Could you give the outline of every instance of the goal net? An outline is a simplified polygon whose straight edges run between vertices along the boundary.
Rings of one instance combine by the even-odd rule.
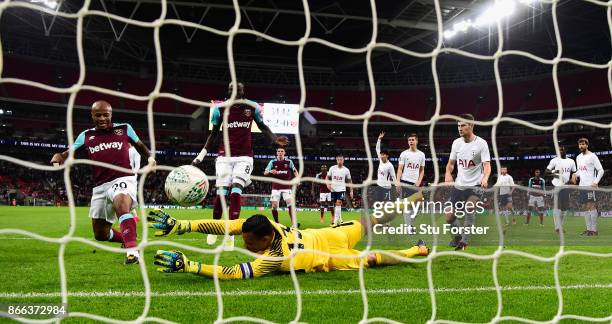
[[[252,35],[277,44],[296,48],[300,89],[300,113],[315,112],[327,114],[350,121],[362,123],[364,137],[368,136],[368,126],[373,117],[382,117],[400,122],[407,126],[424,126],[429,128],[428,141],[433,162],[434,184],[444,182],[443,166],[439,163],[434,140],[434,128],[442,121],[462,121],[457,115],[442,114],[441,89],[437,72],[437,61],[441,54],[453,54],[478,60],[493,61],[499,108],[495,117],[488,121],[475,120],[476,126],[492,127],[490,143],[493,172],[499,172],[500,162],[496,137],[498,125],[504,122],[512,123],[536,130],[552,132],[555,151],[559,152],[559,128],[570,123],[609,130],[612,143],[612,123],[605,124],[579,119],[564,118],[558,75],[558,66],[562,63],[575,64],[586,68],[607,70],[610,94],[612,95],[612,60],[605,64],[596,64],[564,57],[559,28],[556,17],[556,7],[559,1],[541,1],[552,5],[554,32],[558,50],[553,59],[547,59],[526,52],[505,50],[503,24],[500,20],[494,27],[497,31],[497,47],[493,55],[479,55],[444,45],[443,16],[439,0],[434,0],[435,12],[438,21],[436,45],[432,52],[423,53],[415,52],[387,43],[377,41],[379,21],[375,0],[370,0],[372,31],[370,41],[363,47],[351,48],[311,36],[311,14],[308,0],[302,0],[306,25],[303,37],[297,40],[285,40],[251,29],[240,28],[243,15],[237,0],[233,1],[235,20],[230,30],[221,30],[205,25],[167,17],[171,6],[167,0],[161,0],[161,13],[157,20],[147,22],[90,9],[91,0],[85,0],[81,9],[74,13],[67,13],[29,2],[6,0],[0,3],[0,16],[10,8],[26,8],[47,14],[76,20],[76,39],[80,74],[76,83],[61,87],[19,78],[0,77],[0,83],[22,85],[69,96],[66,114],[66,133],[70,147],[74,144],[75,136],[73,118],[77,93],[83,90],[148,103],[148,128],[151,151],[156,151],[154,113],[153,106],[155,99],[166,98],[192,105],[210,108],[211,102],[186,98],[174,93],[162,92],[163,68],[160,29],[167,24],[196,29],[226,37],[230,79],[235,86],[237,80],[234,51],[236,36],[243,34]],[[87,16],[104,17],[123,23],[153,30],[157,70],[155,87],[149,95],[140,95],[86,84],[84,79],[89,70],[85,62],[83,41],[84,21]],[[371,101],[368,110],[362,114],[349,114],[323,107],[306,107],[306,86],[303,55],[306,44],[317,44],[337,50],[365,56]],[[435,106],[431,120],[420,121],[375,110],[377,94],[372,63],[373,51],[382,49],[431,61],[435,93],[434,98]],[[552,67],[552,77],[557,105],[557,119],[550,125],[544,126],[525,120],[504,116],[504,96],[499,68],[501,58],[512,55],[524,57]],[[559,277],[559,265],[563,257],[578,255],[612,259],[612,253],[599,253],[569,250],[562,243],[553,257],[543,257],[535,254],[505,248],[497,195],[491,195],[499,234],[497,246],[493,253],[485,255],[451,251],[440,251],[435,241],[429,256],[421,259],[402,258],[401,262],[426,264],[431,310],[430,322],[453,322],[439,319],[433,270],[434,261],[439,257],[453,255],[471,259],[493,261],[492,276],[497,297],[497,312],[490,322],[494,323],[506,320],[512,320],[529,323],[535,321],[523,318],[502,315],[503,304],[502,293],[503,288],[498,279],[499,258],[505,255],[516,255],[544,263],[554,263],[554,280],[559,308],[551,323],[569,319],[596,322],[611,322],[612,316],[594,318],[564,313],[563,291]],[[124,172],[131,171],[115,166],[76,158],[72,150],[63,167],[66,194],[70,207],[70,228],[62,238],[52,238],[16,228],[1,228],[0,234],[18,234],[59,246],[58,258],[60,273],[60,288],[62,304],[70,302],[65,260],[66,245],[73,242],[90,245],[96,249],[119,253],[123,250],[75,236],[76,216],[72,182],[70,175],[71,169],[80,164],[96,165]],[[172,241],[153,241],[149,239],[147,226],[143,226],[138,247],[144,257],[145,248],[155,245],[173,246],[182,250],[215,256],[214,265],[218,264],[222,246],[213,249],[197,248]],[[151,282],[147,270],[148,261],[139,264],[144,287],[145,304],[141,314],[135,322],[168,322],[172,320],[149,316],[152,296]],[[214,278],[218,307],[217,322],[243,321],[266,322],[266,320],[245,315],[240,317],[226,317],[223,310],[224,301],[219,278]],[[358,190],[374,185],[377,160],[367,144],[364,151],[368,158],[368,171],[365,181],[351,185]],[[386,318],[370,318],[363,264],[358,274],[363,306],[362,322],[392,321]],[[142,207],[144,200],[144,185],[148,174],[157,170],[173,170],[168,166],[155,166],[150,161],[141,171],[138,196]],[[57,171],[56,167],[38,164],[1,154],[0,160],[36,170]],[[297,302],[294,322],[300,322],[303,309],[299,277],[292,270],[291,275]],[[297,167],[300,175],[292,181],[294,192],[298,184],[308,182],[321,183],[317,179],[305,175],[303,162],[298,162]],[[612,2],[585,0],[607,12],[608,22],[612,32]],[[86,318],[107,322],[120,322],[114,319],[83,312],[70,312],[69,317]],[[373,252],[382,252],[373,248],[372,238],[368,235],[366,247],[358,257],[364,257]],[[303,156],[302,138],[298,134],[295,138],[297,156]],[[253,204],[265,205],[265,196],[247,196]],[[433,196],[440,189],[434,185],[424,190]],[[234,86],[229,104],[236,102],[236,90]],[[242,248],[236,248],[239,252],[253,256],[258,256]],[[258,181],[275,181],[262,177],[253,177]],[[0,54],[0,74],[5,66]],[[228,135],[224,131],[223,140],[228,146]],[[303,250],[295,253],[305,253],[313,251]],[[599,188],[608,194],[609,189]],[[364,211],[369,209],[365,201]],[[143,206],[140,214],[146,214]],[[23,322],[31,321],[20,317]],[[227,113],[222,117],[227,121]],[[555,206],[559,203],[554,199]]]

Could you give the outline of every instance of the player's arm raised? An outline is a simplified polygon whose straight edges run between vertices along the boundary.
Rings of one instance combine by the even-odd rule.
[[[169,273],[174,272],[182,272],[191,273],[211,278],[214,278],[215,274],[220,280],[243,279],[247,279],[259,277],[272,272],[279,270],[283,260],[268,249],[263,255],[252,262],[243,263],[228,267],[211,265],[189,260],[181,251],[170,251],[158,250],[155,256],[155,264],[159,266],[156,271]]]
[[[242,225],[245,221],[245,219],[228,220],[214,220],[209,219],[193,220],[179,220],[172,217],[167,213],[160,209],[155,209],[150,211],[147,219],[149,222],[149,226],[158,230],[155,232],[155,236],[166,236],[174,234],[179,235],[191,232],[198,232],[206,234],[213,234],[222,235],[226,233],[226,227],[227,225],[229,235],[237,235],[242,234]]]
[[[375,149],[376,149],[377,156],[380,161],[381,158],[381,143],[383,136],[384,138],[385,133],[383,132],[382,131],[379,135],[377,140]]]

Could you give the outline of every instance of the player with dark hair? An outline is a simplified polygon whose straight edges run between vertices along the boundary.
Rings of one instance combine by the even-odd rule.
[[[574,183],[579,179],[580,196],[579,201],[585,214],[586,229],[581,235],[594,236],[598,235],[597,223],[598,213],[596,205],[596,197],[593,188],[597,188],[600,181],[604,174],[604,170],[598,157],[589,150],[589,140],[586,138],[580,138],[578,141],[578,146],[581,153],[576,158],[577,171],[572,177],[572,183]]]
[[[326,178],[328,181],[327,186],[331,193],[331,197],[332,201],[335,205],[334,215],[332,217],[332,225],[337,225],[343,223],[342,214],[342,207],[346,199],[346,183],[352,183],[350,171],[344,164],[344,156],[339,152],[336,156],[336,162],[338,163],[330,168]],[[353,200],[353,187],[349,188],[350,199]]]
[[[400,154],[396,178],[396,189],[399,197],[404,198],[411,195],[417,191],[416,187],[420,187],[424,176],[425,162],[426,158],[424,153],[417,148],[418,144],[418,136],[414,132],[408,135],[407,141],[409,148],[405,150]],[[417,216],[412,214],[412,210],[410,209],[403,214],[405,224],[412,225],[412,219]]]
[[[99,241],[108,241],[120,243],[127,249],[125,264],[134,264],[139,262],[139,254],[137,248],[137,235],[136,222],[131,212],[137,205],[137,181],[134,173],[118,171],[104,167],[94,166],[95,187],[93,188],[89,214],[92,219],[93,230],[95,239]],[[108,102],[100,100],[93,103],[91,110],[91,116],[95,127],[81,132],[76,139],[73,146],[74,152],[86,149],[89,159],[110,164],[132,170],[136,167],[131,164],[129,149],[131,143],[141,156],[147,159],[152,158],[151,153],[129,124],[117,124],[112,122],[112,107]],[[69,149],[61,153],[54,154],[51,160],[52,165],[63,165],[69,154]],[[112,226],[118,220],[120,224],[120,231],[115,230]]]
[[[488,179],[491,172],[489,148],[487,142],[474,134],[474,117],[470,114],[464,114],[459,116],[466,121],[459,121],[457,124],[460,137],[455,140],[452,145],[449,160],[446,167],[445,180],[447,184],[453,184],[453,178],[452,174],[456,163],[458,168],[457,177],[454,181],[454,187],[451,192],[449,200],[455,207],[458,202],[470,202],[475,205],[478,201],[482,200],[483,193],[483,189],[488,187]],[[469,234],[456,235],[449,245],[456,248],[456,250],[465,250],[468,244]],[[475,210],[466,210],[465,211],[464,227],[469,227],[475,225]],[[461,226],[453,210],[445,214],[446,222],[453,227]]]
[[[514,214],[512,196],[515,188],[514,187],[515,184],[512,176],[508,172],[507,166],[501,166],[500,171],[500,176],[497,181],[496,186],[499,186],[499,204],[501,211],[505,218],[505,224],[509,226],[509,214],[510,214]],[[514,225],[516,222],[515,217],[513,215],[512,222]]]
[[[391,201],[391,191],[392,185],[394,185],[396,181],[396,176],[393,164],[389,160],[389,151],[385,149],[381,149],[381,142],[384,137],[385,133],[381,132],[378,137],[376,144],[376,151],[379,162],[377,173],[377,186],[375,192],[375,201]]]
[[[170,251],[158,250],[155,256],[155,264],[160,266],[159,272],[185,272],[213,278],[216,273],[219,279],[246,279],[259,277],[274,272],[289,272],[292,267],[297,272],[328,272],[334,270],[358,270],[361,266],[368,267],[395,265],[402,262],[397,257],[408,258],[419,256],[427,256],[429,252],[422,239],[409,249],[371,253],[364,257],[359,257],[360,251],[354,249],[355,246],[371,228],[366,227],[368,223],[372,225],[385,223],[391,221],[395,214],[386,215],[381,218],[371,216],[369,220],[349,221],[330,228],[297,230],[271,221],[263,215],[255,215],[246,219],[228,220],[176,220],[162,210],[158,209],[150,212],[149,225],[157,229],[155,236],[180,235],[191,232],[210,233],[218,235],[224,234],[227,225],[230,235],[242,235],[247,250],[260,255],[257,259],[229,267],[210,265],[188,260],[184,254],[178,251]],[[421,191],[408,198],[409,201],[423,200]],[[290,257],[294,250],[307,250]]]
[[[324,215],[326,207],[330,211],[332,218],[332,224],[334,217],[334,206],[332,205],[331,194],[330,189],[328,188],[326,183],[319,184],[319,194],[320,216],[320,222],[323,223],[324,221]],[[327,174],[327,165],[321,165],[321,172],[316,174],[315,178],[326,182]],[[313,182],[312,191],[312,195],[315,196],[315,189],[317,185]]]
[[[256,102],[247,100],[248,104],[236,103],[229,108],[225,108],[217,106],[212,109],[211,115],[212,130],[207,139],[204,147],[191,164],[196,165],[200,164],[220,134],[222,126],[227,128],[229,140],[229,156],[226,156],[226,149],[223,141],[219,141],[218,156],[215,163],[217,193],[213,203],[213,219],[221,219],[223,211],[220,197],[229,195],[229,219],[239,219],[241,208],[241,197],[243,189],[251,183],[250,177],[253,167],[253,157],[251,127],[253,121],[268,138],[272,142],[285,147],[288,143],[288,139],[284,136],[276,137],[263,121],[262,109]],[[239,81],[236,85],[237,91],[236,99],[245,99],[244,85]],[[216,240],[216,235],[208,235],[207,244],[214,244]],[[225,109],[229,109],[227,125],[222,125]],[[233,86],[231,82],[228,87],[228,97],[231,96]],[[233,236],[228,242],[229,247],[233,247]]]
[[[539,216],[540,224],[542,227],[543,225],[545,208],[544,195],[545,194],[534,191],[529,190],[528,193],[529,198],[528,201],[529,212],[526,219],[526,225],[530,224],[531,214],[536,214]],[[532,189],[536,189],[544,191],[546,189],[545,184],[545,179],[541,178],[540,175],[541,173],[539,169],[534,170],[534,177],[531,177],[528,181],[528,188]]]
[[[553,219],[556,233],[559,233],[563,226],[564,218],[570,207],[570,195],[571,189],[566,187],[571,178],[571,175],[577,171],[575,161],[567,157],[565,147],[560,147],[559,154],[560,152],[560,157],[556,157],[551,160],[545,171],[545,175],[551,175],[554,177],[552,181],[553,186],[562,188],[558,192],[558,205],[553,210]]]
[[[264,172],[264,176],[270,176],[278,179],[287,181],[291,180],[293,176],[298,177],[298,172],[294,165],[293,161],[285,158],[285,147],[279,147],[276,151],[276,158],[269,161],[269,162]],[[292,205],[293,201],[292,194],[291,185],[272,182],[271,202],[272,214],[275,222],[279,223],[278,212],[277,210],[281,197],[285,201],[291,222],[293,218]]]

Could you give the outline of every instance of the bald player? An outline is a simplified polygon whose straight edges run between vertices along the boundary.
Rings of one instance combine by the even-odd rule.
[[[109,169],[104,167],[94,166],[94,173],[95,187],[93,188],[89,215],[92,221],[95,240],[122,243],[127,250],[125,264],[135,264],[140,262],[137,247],[137,232],[135,219],[130,211],[137,206],[137,181],[135,175],[132,171],[125,172]],[[150,152],[146,146],[139,138],[132,127],[128,124],[118,124],[112,122],[112,107],[107,101],[97,101],[92,104],[91,115],[95,127],[81,132],[76,139],[72,148],[77,152],[85,149],[89,158],[94,161],[107,163],[130,170],[132,170],[129,154],[130,143],[140,155],[146,159],[152,157]],[[54,154],[50,162],[54,165],[62,165],[68,156],[69,150]],[[118,219],[120,226],[120,231],[115,230],[112,226]]]
[[[229,195],[229,220],[239,219],[241,208],[241,197],[243,189],[251,183],[250,177],[253,169],[253,157],[251,127],[254,121],[261,131],[273,142],[281,146],[285,146],[289,143],[287,137],[283,136],[276,137],[263,121],[262,109],[259,104],[253,101],[248,101],[249,105],[236,103],[230,107],[227,125],[226,124],[229,140],[229,156],[226,156],[226,149],[223,140],[219,141],[218,156],[215,163],[217,195],[214,200],[213,219],[221,219],[223,211],[220,197]],[[225,108],[216,106],[212,110],[212,130],[207,139],[204,147],[191,164],[195,165],[200,164],[220,134],[222,125]],[[237,99],[245,99],[244,84],[237,82]],[[213,245],[216,241],[216,235],[212,234],[207,237],[207,243]],[[234,239],[232,235],[228,243],[228,247],[233,248]],[[228,99],[232,93],[232,82],[228,87]]]

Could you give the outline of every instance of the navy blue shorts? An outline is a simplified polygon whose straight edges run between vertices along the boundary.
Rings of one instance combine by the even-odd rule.
[[[595,202],[596,200],[595,191],[591,190],[580,190],[580,195],[579,200],[580,204],[584,204],[588,202]]]
[[[392,199],[391,190],[393,189],[389,188],[386,188],[378,186],[376,186],[374,192],[374,200],[375,202],[386,201],[391,201]]]
[[[483,197],[483,189],[479,186],[473,186],[471,187],[467,187],[463,190],[458,189],[454,187],[451,192],[449,199],[450,202],[454,204],[457,202],[463,202],[467,201],[470,196],[476,196],[481,201]]]
[[[340,200],[343,202],[345,202],[346,198],[346,192],[344,191],[342,192],[331,192],[331,198],[334,203],[338,200]]]
[[[512,203],[512,197],[510,194],[506,194],[504,195],[500,195],[499,198],[499,203],[500,207],[505,207],[508,203]]]

